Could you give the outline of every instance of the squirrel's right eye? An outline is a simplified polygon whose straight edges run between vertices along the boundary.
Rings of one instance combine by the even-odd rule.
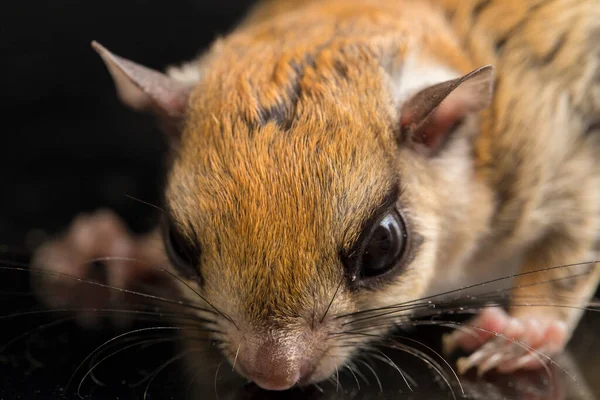
[[[191,243],[182,235],[174,224],[165,221],[163,231],[163,235],[166,251],[171,263],[183,273],[189,276],[193,276],[198,274],[198,265],[200,257],[200,252],[197,244]]]

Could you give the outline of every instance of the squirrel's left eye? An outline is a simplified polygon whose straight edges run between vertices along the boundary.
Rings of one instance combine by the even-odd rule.
[[[407,247],[407,240],[408,236],[405,224],[399,213],[394,209],[378,220],[374,226],[370,227],[361,244],[356,260],[358,272],[357,278],[364,280],[382,275],[398,266],[399,266]]]
[[[401,256],[405,246],[406,232],[403,221],[397,212],[394,211],[387,214],[374,228],[371,234],[366,241],[366,245],[362,254],[361,267],[361,276],[367,277],[380,275],[393,267]]]

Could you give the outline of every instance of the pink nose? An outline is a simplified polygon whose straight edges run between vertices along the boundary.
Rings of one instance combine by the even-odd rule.
[[[309,370],[297,356],[293,356],[295,349],[282,344],[277,344],[271,341],[269,341],[259,346],[253,360],[244,358],[241,352],[239,361],[243,370],[249,378],[257,385],[266,390],[285,390],[290,388],[296,384],[301,378],[301,373]]]

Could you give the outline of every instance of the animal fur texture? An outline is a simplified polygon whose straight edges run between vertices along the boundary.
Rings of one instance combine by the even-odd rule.
[[[164,201],[171,223],[198,252],[197,277],[182,277],[195,291],[180,287],[180,296],[198,302],[197,292],[225,316],[204,312],[223,342],[223,352],[239,371],[266,387],[290,387],[288,370],[300,369],[300,384],[327,379],[372,338],[335,336],[350,325],[374,336],[386,334],[406,313],[372,326],[357,325],[355,313],[402,303],[483,280],[596,259],[600,246],[600,124],[600,44],[600,5],[597,1],[525,0],[349,0],[283,1],[262,1],[234,31],[219,40],[197,60],[169,68],[168,75],[154,75],[100,48],[125,102],[137,108],[153,108],[169,129],[174,145]],[[563,347],[598,283],[599,269],[591,263],[577,279],[564,280],[574,269],[562,268],[516,277],[508,318],[517,321],[535,320],[543,328],[556,321],[564,323],[566,330],[546,352],[550,355]],[[343,259],[380,206],[391,197],[407,225],[410,250],[401,270],[390,278],[357,288],[347,279]],[[402,121],[419,99],[420,91],[491,64],[494,68],[492,104],[484,110],[487,69],[482,72],[480,93],[458,95],[440,102],[465,123],[437,146],[402,134]],[[542,305],[520,308],[519,301]],[[551,306],[560,303],[575,308]]]

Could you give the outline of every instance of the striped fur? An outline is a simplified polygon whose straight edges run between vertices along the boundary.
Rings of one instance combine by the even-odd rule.
[[[311,321],[331,306],[330,315],[399,303],[430,293],[514,272],[589,260],[597,256],[600,228],[599,95],[600,5],[597,1],[543,0],[351,0],[283,1],[262,2],[232,34],[218,40],[200,60],[172,73],[174,79],[195,80],[181,141],[170,172],[166,200],[175,220],[183,227],[190,241],[200,241],[203,250],[200,267],[203,294],[240,324],[243,334],[256,338],[274,332],[285,340],[312,337]],[[421,87],[460,75],[487,63],[496,67],[494,105],[452,140],[440,155],[427,159],[395,139],[400,104]],[[397,202],[420,244],[404,273],[377,288],[353,291],[346,284],[336,293],[344,272],[339,256],[360,234],[361,225],[394,184],[403,188]],[[571,283],[523,289],[514,294],[571,297],[577,306],[587,301],[598,281],[598,271]],[[353,354],[333,340],[318,343],[332,357],[320,363],[313,380],[324,379]],[[532,313],[565,320],[574,328],[581,313],[562,309],[513,309],[514,314]],[[217,322],[230,342],[229,357],[245,339],[226,321]],[[334,332],[336,322],[327,319],[317,331]],[[519,283],[529,283],[533,278],[521,278]]]

